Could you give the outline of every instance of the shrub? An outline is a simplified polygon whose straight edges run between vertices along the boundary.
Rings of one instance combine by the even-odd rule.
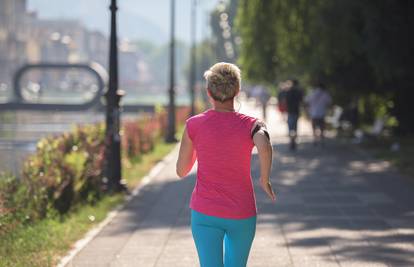
[[[27,201],[27,187],[23,184],[14,176],[5,172],[0,175],[0,235],[6,232],[10,231],[20,224],[26,220],[26,215],[25,217],[26,210],[21,207],[21,203]]]
[[[128,158],[132,158],[148,152],[152,150],[156,141],[158,140],[164,130],[163,129],[163,119],[164,119],[162,114],[153,115],[145,114],[137,120],[123,121],[122,141],[123,149],[125,153]]]
[[[167,126],[167,112],[163,109],[158,109],[155,114],[144,114],[137,120],[123,121],[122,142],[122,148],[128,159],[133,158],[152,150],[156,141],[166,133]],[[179,107],[176,111],[176,120],[177,124],[183,124],[188,117],[190,111],[189,107]]]
[[[67,212],[73,204],[84,202],[93,202],[100,198],[101,190],[101,167],[104,149],[103,145],[104,135],[104,128],[102,124],[77,127],[70,133],[66,133],[60,136],[45,138],[38,142],[36,153],[29,158],[24,164],[22,177],[23,181],[28,187],[28,196],[31,199],[27,205],[31,206],[34,218],[40,218],[45,217],[49,208],[52,208],[63,214]]]
[[[17,226],[29,222],[39,220],[48,216],[63,215],[82,203],[94,203],[99,200],[106,191],[106,184],[103,178],[103,170],[105,146],[105,125],[102,123],[91,125],[77,126],[70,132],[55,136],[50,136],[42,139],[38,142],[35,153],[23,163],[22,178],[18,179],[10,174],[0,174],[0,234],[11,231]],[[146,114],[135,120],[123,122],[122,137],[122,142],[125,158],[129,159],[151,151],[155,143],[165,132],[167,125],[167,115],[165,111],[159,111],[154,115]],[[176,114],[177,122],[182,124],[188,116],[189,108],[178,108]]]
[[[80,203],[95,203],[101,196],[104,191],[101,175],[104,151],[103,141],[104,137],[104,124],[78,126],[70,132],[57,136],[51,136],[40,140],[37,145],[36,152],[24,162],[21,180],[11,175],[4,174],[0,178],[0,232],[10,231],[14,226],[29,221],[35,221],[54,214],[65,214],[73,207]]]

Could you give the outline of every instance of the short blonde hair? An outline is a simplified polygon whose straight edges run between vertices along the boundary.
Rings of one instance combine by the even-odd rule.
[[[229,63],[221,62],[217,63],[204,73],[204,77],[207,82],[207,88],[209,91],[212,98],[217,101],[224,102],[228,100],[233,99],[237,94],[240,88],[241,81],[241,77],[240,70],[236,65]]]

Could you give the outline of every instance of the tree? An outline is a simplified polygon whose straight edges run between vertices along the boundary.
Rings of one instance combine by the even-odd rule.
[[[217,6],[211,13],[210,18],[210,25],[212,30],[213,44],[214,44],[216,61],[224,61],[234,63],[238,57],[238,53],[237,48],[239,37],[234,30],[234,20],[237,12],[238,0],[234,0],[226,2],[221,1]]]
[[[333,90],[334,96],[339,103],[347,103],[353,98],[358,98],[361,104],[367,106],[371,99],[381,99],[390,113],[395,115],[399,123],[399,132],[414,132],[414,121],[409,116],[414,83],[412,59],[413,55],[412,48],[414,44],[409,34],[414,25],[413,4],[408,0],[393,1],[389,0],[366,1],[318,0],[240,0],[237,18],[237,26],[242,39],[240,62],[248,79],[272,83],[276,80],[295,76],[309,82],[316,79],[323,79]]]

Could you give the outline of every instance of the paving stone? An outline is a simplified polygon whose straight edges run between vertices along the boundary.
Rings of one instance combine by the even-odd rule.
[[[353,194],[331,194],[331,196],[333,200],[334,203],[338,205],[349,205],[362,204],[361,200],[359,199],[357,195]]]
[[[386,230],[391,229],[391,226],[381,219],[373,219],[357,218],[353,218],[352,217],[351,222],[357,229],[362,229],[381,230]]]
[[[358,194],[358,198],[363,202],[368,204],[377,203],[395,204],[395,203],[390,197],[385,194],[381,192],[370,192],[372,193],[364,194]]]
[[[348,206],[340,206],[339,209],[345,216],[352,217],[374,217],[377,215],[369,207],[361,205],[350,205]]]
[[[332,197],[331,197],[327,195],[302,195],[301,197],[304,203],[306,203],[306,205],[334,205],[335,203],[333,201]]]
[[[306,208],[310,216],[337,217],[338,217],[343,215],[339,209],[335,206],[328,206],[312,205],[307,205]]]

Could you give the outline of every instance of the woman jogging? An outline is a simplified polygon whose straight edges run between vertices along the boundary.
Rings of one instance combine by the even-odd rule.
[[[190,202],[191,214],[191,228],[198,254],[201,267],[245,267],[247,262],[256,227],[256,204],[250,171],[250,166],[252,147],[256,146],[258,151],[260,164],[260,185],[273,202],[276,198],[270,182],[270,173],[272,161],[272,147],[264,123],[260,122],[255,118],[236,112],[234,108],[234,97],[239,93],[241,80],[239,68],[233,64],[225,63],[217,63],[204,73],[207,84],[207,92],[213,107],[206,111],[187,120],[186,127],[183,134],[176,170],[179,177],[185,177],[193,166],[196,159],[198,161],[197,178]]]

